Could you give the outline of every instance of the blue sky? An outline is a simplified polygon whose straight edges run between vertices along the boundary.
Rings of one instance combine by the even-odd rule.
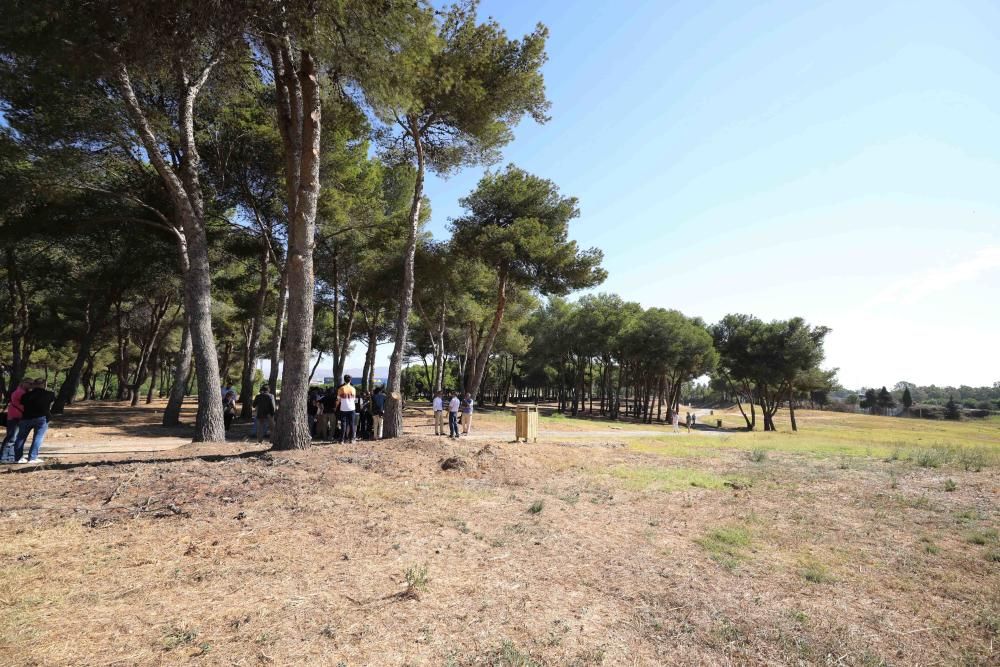
[[[552,110],[549,124],[522,123],[503,159],[558,183],[564,193],[579,197],[582,213],[570,232],[583,245],[603,248],[609,278],[601,288],[648,306],[670,307],[714,321],[728,312],[750,312],[767,319],[798,315],[833,328],[827,344],[828,365],[838,367],[845,386],[882,385],[904,379],[923,384],[989,384],[1000,379],[1000,306],[1000,114],[1000,2],[577,2],[483,1],[480,14],[494,17],[513,35],[525,34],[540,20],[551,30],[545,74]],[[431,231],[445,239],[448,219],[461,213],[457,200],[473,188],[484,170],[471,168],[446,180],[430,177],[427,189],[433,208]],[[390,350],[387,345],[379,354],[383,366]]]

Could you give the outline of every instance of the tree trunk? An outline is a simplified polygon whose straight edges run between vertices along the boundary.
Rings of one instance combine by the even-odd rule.
[[[303,49],[300,55],[300,67],[298,72],[293,71],[290,53],[283,51],[281,68],[276,73],[282,110],[287,105],[291,115],[279,114],[286,155],[291,154],[297,164],[286,177],[290,213],[288,232],[288,256],[286,262],[288,286],[288,332],[284,346],[281,400],[272,437],[273,447],[280,450],[309,448],[311,440],[307,416],[307,403],[312,345],[314,290],[313,255],[315,224],[320,186],[321,104],[317,72],[311,54]]]
[[[268,384],[272,392],[276,392],[282,351],[284,342],[284,333],[288,295],[288,275],[287,264],[282,268],[278,294],[277,295],[275,323],[272,338],[272,344],[270,354],[270,364]]]
[[[176,358],[173,383],[171,387],[167,405],[163,414],[162,425],[167,427],[180,425],[180,413],[185,395],[190,372],[193,353],[190,331],[185,320],[183,327],[181,345]]]
[[[242,403],[241,418],[249,420],[252,416],[252,411],[253,379],[255,364],[257,357],[268,288],[268,279],[269,255],[266,242],[262,239],[259,261],[259,281],[254,310],[247,339],[241,377],[241,384],[240,391]],[[267,232],[261,230],[262,235]]]
[[[339,381],[345,373],[345,366],[346,360],[350,347],[350,341],[353,334],[353,327],[356,315],[359,297],[359,292],[355,292],[351,298],[351,302],[343,338],[340,342],[340,348],[337,353],[336,366],[334,377]]]
[[[85,315],[86,329],[80,341],[80,346],[74,362],[68,371],[65,380],[60,388],[57,398],[51,409],[52,412],[58,414],[63,412],[66,405],[72,404],[80,384],[81,376],[85,365],[90,358],[90,351],[97,334],[103,327],[109,313],[109,307],[104,307],[94,316],[89,303]]]
[[[146,397],[145,404],[149,405],[152,401],[154,389],[156,385],[159,373],[159,346],[157,345],[154,349],[151,355],[149,364],[150,366],[150,381]]]
[[[392,392],[401,392],[402,358],[408,335],[408,321],[413,299],[414,277],[414,263],[423,193],[424,175],[425,170],[423,148],[419,131],[419,122],[411,116],[408,120],[417,158],[417,168],[412,202],[408,220],[408,237],[404,255],[404,269],[400,300],[396,321],[394,346],[391,355],[386,387],[389,397],[386,402],[383,437],[392,438],[402,435],[403,422],[401,401],[392,397]]]
[[[185,310],[187,314],[195,363],[195,372],[197,381],[198,405],[194,442],[220,442],[225,441],[218,359],[214,334],[212,330],[211,277],[206,240],[203,233],[187,244],[190,263],[185,289]]]
[[[119,88],[134,129],[139,137],[153,166],[163,181],[179,218],[183,235],[182,251],[186,254],[188,267],[184,275],[185,310],[196,364],[199,398],[194,441],[225,441],[218,360],[211,318],[211,274],[199,172],[200,159],[195,142],[194,117],[195,100],[217,61],[212,60],[193,79],[182,65],[178,68],[179,82],[183,93],[178,109],[178,135],[175,139],[181,154],[179,173],[167,162],[161,150],[162,142],[156,136],[133,90],[126,66],[120,66],[117,77]]]
[[[506,292],[508,281],[508,275],[506,269],[502,269],[499,274],[497,292],[497,304],[489,331],[478,353],[475,357],[475,367],[470,384],[466,386],[465,391],[476,396],[485,373],[487,363],[504,315],[507,297]]]
[[[131,400],[131,406],[135,407],[138,403],[140,398],[140,390],[148,375],[149,363],[159,344],[158,339],[164,317],[169,307],[170,297],[166,296],[161,301],[150,304],[151,310],[148,338],[142,342],[140,355],[130,388]]]
[[[29,362],[30,352],[26,352],[25,348],[30,325],[29,312],[19,272],[14,246],[9,244],[5,252],[5,256],[7,272],[7,284],[9,296],[9,308],[16,314],[11,327],[11,347],[12,359],[7,398],[17,387],[24,377]]]
[[[309,384],[311,384],[317,368],[321,362],[323,357],[323,353],[319,352],[316,360],[311,369],[309,376]]]

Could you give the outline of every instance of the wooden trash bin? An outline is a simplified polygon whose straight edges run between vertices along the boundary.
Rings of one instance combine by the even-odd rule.
[[[515,442],[524,439],[526,443],[530,437],[531,441],[537,442],[538,426],[538,407],[535,405],[517,405],[515,409],[516,425]]]

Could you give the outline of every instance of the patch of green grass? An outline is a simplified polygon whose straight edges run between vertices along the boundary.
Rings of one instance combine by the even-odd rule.
[[[171,627],[164,636],[163,643],[166,650],[172,650],[178,647],[190,644],[194,642],[198,635],[196,630],[188,628]]]
[[[953,492],[957,489],[957,485],[955,481],[949,478],[944,481],[944,490],[947,492]]]
[[[966,535],[966,539],[969,543],[977,545],[985,545],[995,543],[998,541],[998,531],[995,529],[983,529],[985,530],[973,531]]]
[[[723,450],[740,450],[751,452],[756,449],[793,453],[822,458],[857,458],[874,457],[891,461],[906,460],[928,467],[956,464],[974,470],[1000,465],[1000,419],[953,422],[807,411],[799,419],[799,432],[788,431],[787,417],[783,410],[779,415],[777,432],[748,432],[734,431],[721,438],[679,438],[666,435],[629,445],[632,449],[671,456],[717,456]],[[725,415],[726,426],[734,427],[743,423],[738,415]]]
[[[911,460],[917,465],[921,467],[932,468],[937,468],[948,461],[950,458],[948,451],[940,448],[926,449],[917,451],[911,456]]]
[[[967,509],[956,513],[955,515],[956,521],[961,524],[967,524],[979,520],[980,516],[977,510],[973,509]]]
[[[929,554],[933,555],[939,553],[940,549],[930,538],[925,536],[920,540],[924,547],[924,551]]]
[[[687,489],[693,487],[711,489],[720,489],[724,487],[726,479],[718,475],[689,468],[683,468],[652,466],[635,466],[623,465],[614,467],[609,471],[611,475],[623,481],[626,487],[637,490],[650,491],[675,491]]]
[[[788,616],[794,621],[799,624],[803,624],[807,622],[809,618],[805,613],[798,609],[788,609]]]
[[[732,569],[742,560],[746,558],[746,551],[751,543],[751,536],[746,527],[734,524],[715,528],[702,537],[694,541],[708,552],[711,558],[725,567]]]
[[[545,417],[546,419],[557,420],[564,420],[569,418],[566,415],[557,411],[555,411]]]
[[[959,452],[959,460],[965,471],[980,472],[982,468],[989,464],[990,456],[986,450],[979,448],[973,449],[964,449]]]
[[[528,509],[528,512],[532,514],[537,514],[541,513],[544,507],[544,501],[540,500],[536,500]]]
[[[1000,549],[995,548],[989,550],[986,555],[988,561],[996,563],[1000,563]]]
[[[767,450],[760,448],[756,448],[751,451],[749,457],[750,461],[756,463],[761,463],[767,460]]]
[[[492,659],[490,664],[494,667],[539,667],[539,663],[534,660],[528,653],[521,650],[514,643],[509,640],[503,640],[500,647],[491,657]]]
[[[834,580],[827,567],[818,561],[810,560],[804,564],[801,571],[801,575],[809,582],[818,584],[829,583],[833,582]]]

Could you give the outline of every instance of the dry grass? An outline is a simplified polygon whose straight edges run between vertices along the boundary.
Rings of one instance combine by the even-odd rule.
[[[741,442],[735,433],[727,438],[672,438],[700,455],[652,440],[548,440],[531,445],[424,437],[210,461],[186,458],[156,463],[133,462],[0,475],[5,500],[0,529],[0,663],[48,665],[133,664],[307,665],[930,664],[996,664],[1000,611],[1000,577],[996,467],[973,472],[951,458],[934,469],[902,458],[852,456],[846,468],[828,453]],[[445,472],[439,462],[460,456],[466,467]],[[747,453],[759,447],[769,454],[755,463]]]

